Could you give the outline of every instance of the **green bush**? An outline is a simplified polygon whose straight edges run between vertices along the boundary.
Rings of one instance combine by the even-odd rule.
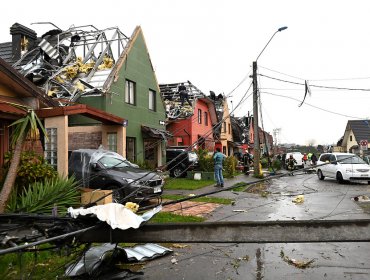
[[[198,149],[196,152],[198,156],[199,169],[200,171],[209,172],[213,172],[214,170],[213,156],[208,154],[208,150]]]
[[[231,156],[226,158],[224,163],[225,177],[231,178],[235,176],[236,176],[237,173],[236,168],[238,161],[234,156]]]
[[[138,165],[140,168],[148,170],[154,170],[154,165],[149,163],[148,161],[143,160],[139,160],[134,162],[133,163]]]
[[[22,189],[28,186],[33,183],[43,181],[46,179],[52,179],[57,177],[58,175],[57,171],[49,164],[46,161],[42,156],[36,154],[32,151],[26,151],[22,152],[19,166],[15,183],[15,189],[18,190]],[[5,155],[5,172],[7,172],[10,166],[12,155],[10,152]]]
[[[274,161],[273,159],[272,166],[274,170],[279,170],[281,169],[281,165],[282,165],[280,160],[276,159]]]
[[[51,215],[53,210],[57,210],[57,214],[66,214],[68,207],[76,206],[80,204],[80,193],[77,187],[78,183],[73,177],[67,178],[56,177],[52,179],[47,179],[41,182],[32,183],[29,187],[23,189],[20,194],[13,192],[11,197],[7,206],[7,211],[15,213],[34,213]]]
[[[268,159],[264,157],[265,158],[261,158],[261,162],[260,160],[262,167],[263,168],[268,168]]]

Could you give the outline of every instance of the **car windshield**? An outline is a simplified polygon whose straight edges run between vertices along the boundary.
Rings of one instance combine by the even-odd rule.
[[[340,163],[345,164],[365,164],[365,163],[360,157],[356,156],[357,155],[351,157],[350,153],[349,155],[338,155],[337,158]]]
[[[104,166],[107,168],[120,167],[118,168],[125,167],[129,167],[132,165],[126,160],[124,160],[117,158],[105,156],[101,157],[103,158],[100,158],[98,162],[99,162]]]

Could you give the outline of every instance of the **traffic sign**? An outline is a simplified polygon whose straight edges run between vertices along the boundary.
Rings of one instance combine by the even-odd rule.
[[[360,142],[360,148],[363,150],[367,150],[368,148],[368,140],[360,140],[359,144]]]

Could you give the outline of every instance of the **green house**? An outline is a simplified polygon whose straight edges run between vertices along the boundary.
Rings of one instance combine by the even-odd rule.
[[[165,145],[166,139],[169,135],[165,130],[165,109],[154,70],[151,61],[141,27],[137,26],[117,61],[110,72],[101,90],[104,94],[89,96],[83,96],[77,100],[79,102],[94,107],[125,119],[126,135],[122,140],[126,142],[124,154],[130,161],[139,162],[139,163],[144,161],[152,167],[162,166],[165,162]],[[91,125],[91,119],[85,119],[82,117],[75,117],[69,119],[69,126],[76,126],[84,124]],[[115,150],[119,139],[115,133],[110,133],[107,140],[108,149]]]

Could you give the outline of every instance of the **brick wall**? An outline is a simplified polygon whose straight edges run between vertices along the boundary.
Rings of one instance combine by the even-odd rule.
[[[69,148],[69,150],[74,150],[83,148],[88,149],[97,149],[102,143],[102,133],[100,132],[74,132],[68,134]]]

